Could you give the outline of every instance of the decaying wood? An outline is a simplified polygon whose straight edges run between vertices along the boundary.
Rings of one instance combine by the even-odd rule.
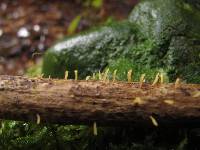
[[[85,81],[63,80],[53,79],[31,78],[16,76],[0,76],[0,118],[5,119],[32,121],[39,123],[77,124],[91,124],[95,122],[102,125],[121,125],[152,126],[157,124],[159,126],[200,126],[200,85],[190,84],[181,84],[177,87],[173,84],[159,84],[155,85],[144,83],[141,88],[141,83],[132,83],[105,81]]]

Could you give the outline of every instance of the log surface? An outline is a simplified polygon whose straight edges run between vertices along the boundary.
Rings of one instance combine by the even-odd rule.
[[[146,83],[140,89],[140,83],[135,83],[100,81],[83,81],[36,78],[30,78],[19,76],[12,76],[0,75],[0,118],[5,119],[28,121],[37,122],[37,116],[40,116],[41,123],[73,124],[92,124],[94,121],[101,125],[125,125],[148,126],[153,126],[152,119],[153,117],[159,126],[200,126],[200,85],[190,84],[180,84],[178,88],[175,88],[174,84],[161,84],[153,86]]]

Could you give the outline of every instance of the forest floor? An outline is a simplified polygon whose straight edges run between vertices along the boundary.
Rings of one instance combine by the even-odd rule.
[[[127,0],[123,1],[119,0],[106,0],[101,7],[97,8],[91,6],[82,1],[78,0],[58,0],[60,1],[46,0],[41,1],[33,0],[1,0],[0,5],[0,74],[16,75],[20,75],[24,74],[27,68],[33,65],[39,61],[45,50],[46,50],[57,40],[62,38],[68,34],[68,28],[71,22],[76,16],[81,15],[81,19],[77,27],[76,32],[79,32],[87,29],[92,26],[96,26],[101,24],[110,18],[112,18],[115,20],[121,20],[127,17],[130,12],[138,0]]]

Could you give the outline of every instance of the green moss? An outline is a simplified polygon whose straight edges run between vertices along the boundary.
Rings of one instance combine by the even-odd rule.
[[[134,63],[133,60],[132,60],[125,58],[121,58],[119,59],[111,62],[108,67],[110,69],[110,73],[114,72],[114,70],[117,70],[117,74],[116,79],[119,80],[127,81],[127,73],[131,68],[132,70],[132,77],[133,81],[139,81],[140,78],[142,74],[145,74],[145,81],[148,82],[152,82],[154,79],[157,73],[162,73],[164,76],[164,81],[167,83],[169,81],[168,77],[166,73],[163,69],[155,68],[151,69],[151,67],[147,65],[141,65],[137,63]],[[111,73],[110,76],[112,75]]]
[[[200,83],[199,79],[200,73],[199,65],[200,61],[199,52],[200,54],[200,11],[193,6],[183,0],[154,0],[150,1],[146,0],[143,0],[132,12],[129,17],[129,21],[138,27],[140,33],[153,43],[154,47],[150,49],[147,49],[144,53],[146,59],[152,59],[156,62],[148,61],[151,66],[161,67],[167,71],[171,80],[173,80],[178,77],[182,78],[188,82]],[[143,43],[140,44],[143,45]]]
[[[39,64],[34,65],[27,69],[26,74],[28,76],[32,77],[36,77],[42,74],[42,62],[37,63]]]
[[[108,65],[109,61],[121,55],[127,55],[136,39],[135,32],[136,34],[136,29],[131,26],[129,22],[119,22],[121,23],[116,23],[98,28],[98,29],[83,33],[79,35],[70,37],[59,42],[49,49],[45,55],[44,59],[43,68],[43,72],[45,76],[51,75],[53,77],[58,77],[63,78],[65,70],[69,70],[69,77],[73,79],[73,70],[79,70],[79,77],[83,78],[87,75],[89,75],[93,72],[104,69]]]

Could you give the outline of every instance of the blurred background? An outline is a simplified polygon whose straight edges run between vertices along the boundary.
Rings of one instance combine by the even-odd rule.
[[[46,50],[56,41],[62,38],[66,35],[73,34],[87,29],[93,26],[97,26],[109,21],[116,20],[120,20],[127,17],[130,12],[135,5],[140,0],[70,0],[39,0],[1,0],[0,3],[0,74],[17,75],[21,75],[25,73],[26,69],[39,62],[41,57]]]

